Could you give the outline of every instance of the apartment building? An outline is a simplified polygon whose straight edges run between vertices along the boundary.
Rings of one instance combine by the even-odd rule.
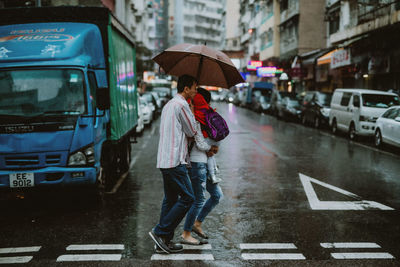
[[[400,86],[400,50],[399,46],[400,36],[400,2],[393,0],[326,0],[326,16],[328,32],[327,46],[335,48],[329,59],[329,66],[328,79],[333,83],[332,87],[350,87],[365,88],[381,90],[393,90],[399,92]]]
[[[169,12],[168,41],[170,46],[180,43],[207,44],[207,46],[217,49],[223,49],[223,44],[225,31],[223,22],[225,9],[225,0],[169,0]]]

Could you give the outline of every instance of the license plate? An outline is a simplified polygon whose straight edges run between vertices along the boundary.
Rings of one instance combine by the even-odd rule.
[[[34,185],[34,174],[32,173],[13,173],[9,175],[10,177],[10,186],[11,188],[28,187],[33,187]]]

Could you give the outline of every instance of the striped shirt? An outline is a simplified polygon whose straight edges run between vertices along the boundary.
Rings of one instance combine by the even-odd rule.
[[[161,114],[160,133],[157,158],[157,168],[172,168],[182,164],[189,164],[188,145],[188,137],[192,137],[196,134],[195,123],[195,119],[185,98],[181,95],[177,93],[164,107]]]

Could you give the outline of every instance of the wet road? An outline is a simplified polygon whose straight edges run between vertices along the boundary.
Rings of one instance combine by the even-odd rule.
[[[0,265],[11,258],[29,261],[12,266],[103,266],[175,265],[200,266],[204,265],[221,266],[261,266],[265,265],[290,266],[400,266],[400,248],[398,244],[400,240],[400,155],[379,151],[341,137],[333,136],[326,131],[308,128],[298,124],[280,121],[268,115],[261,115],[229,104],[215,104],[219,112],[226,118],[232,133],[222,144],[217,159],[223,180],[221,184],[225,197],[204,223],[204,228],[211,238],[210,245],[199,249],[189,249],[169,262],[154,254],[153,244],[147,232],[158,222],[162,196],[161,173],[155,167],[157,149],[159,120],[155,122],[132,147],[132,166],[128,175],[116,193],[107,195],[102,202],[95,202],[77,190],[44,192],[16,197],[12,194],[3,195],[0,204]],[[177,237],[182,229],[181,224],[177,231]]]

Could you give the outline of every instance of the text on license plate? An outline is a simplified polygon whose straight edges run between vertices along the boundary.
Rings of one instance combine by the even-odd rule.
[[[13,173],[11,174],[10,175],[10,187],[14,188],[17,187],[33,187],[34,185],[34,174],[32,173]]]

